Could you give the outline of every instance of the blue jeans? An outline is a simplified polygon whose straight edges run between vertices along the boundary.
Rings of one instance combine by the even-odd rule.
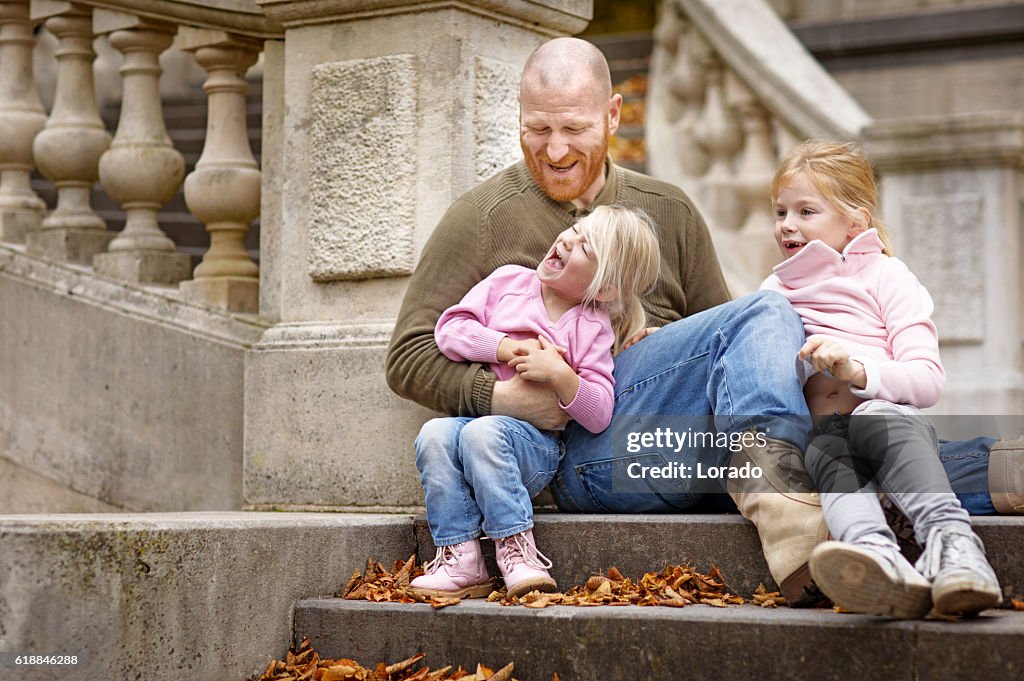
[[[615,363],[616,396],[612,427],[595,436],[571,421],[564,434],[565,453],[552,485],[552,494],[562,511],[596,513],[661,513],[736,510],[727,494],[702,492],[693,480],[660,481],[640,491],[631,486],[626,492],[614,482],[626,478],[630,463],[657,466],[667,463],[658,452],[630,453],[614,443],[615,436],[634,422],[642,425],[653,416],[707,417],[724,433],[754,427],[770,430],[772,438],[787,440],[805,449],[810,426],[808,412],[796,371],[795,357],[805,338],[802,322],[783,296],[766,291],[727,303],[669,324],[617,356]],[[972,515],[996,513],[988,493],[987,473],[990,438],[979,438],[967,442],[940,442],[940,458],[963,507]],[[682,465],[722,464],[722,451],[711,449],[686,451]]]
[[[778,293],[761,292],[710,309],[667,325],[618,355],[615,361],[616,398],[611,427],[597,436],[570,422],[564,436],[566,452],[551,489],[559,507],[566,511],[624,513],[711,510],[732,505],[726,495],[710,493],[694,479],[661,480],[641,490],[632,485],[624,490],[620,481],[629,478],[630,464],[657,467],[669,464],[659,451],[628,452],[621,445],[621,432],[653,431],[662,424],[698,423],[701,417],[715,430],[728,434],[757,429],[775,438],[792,442],[803,449],[810,427],[808,411],[795,370],[795,358],[805,339],[802,322],[789,303]],[[706,466],[725,464],[721,447],[690,447],[671,462],[694,468],[698,462]]]
[[[988,470],[990,448],[995,440],[989,437],[979,437],[965,441],[954,441],[940,440],[939,456],[950,482],[951,487],[965,509],[972,515],[991,515],[997,513],[989,493]]]
[[[477,418],[461,417],[437,418],[424,424],[415,442],[416,462],[424,489],[428,523],[435,546],[448,546],[479,538],[482,534],[497,539],[523,532],[533,527],[532,499],[551,481],[559,464],[562,448],[557,434],[539,430],[528,423],[504,416],[485,416]]]

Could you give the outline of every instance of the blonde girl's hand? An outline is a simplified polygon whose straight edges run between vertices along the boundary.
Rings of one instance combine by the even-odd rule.
[[[530,339],[514,340],[506,336],[500,342],[497,351],[497,360],[501,362],[507,362],[515,357],[527,355],[531,350],[540,349],[541,345],[538,339]]]
[[[797,354],[801,360],[810,360],[814,368],[819,371],[827,371],[836,378],[849,383],[860,390],[866,386],[866,373],[861,363],[851,359],[845,349],[834,339],[821,335],[811,335]]]
[[[529,351],[526,355],[515,357],[507,363],[515,369],[518,375],[525,380],[549,383],[554,387],[563,404],[570,404],[575,397],[579,384],[579,379],[572,367],[568,365],[563,356],[566,351],[542,336],[538,338],[541,348]]]
[[[647,327],[632,337],[623,345],[622,350],[627,349],[641,340],[658,330],[661,327]]]

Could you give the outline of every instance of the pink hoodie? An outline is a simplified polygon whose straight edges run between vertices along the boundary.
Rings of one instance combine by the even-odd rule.
[[[470,290],[458,304],[447,309],[440,318],[435,329],[435,340],[442,353],[452,361],[487,362],[499,380],[508,380],[517,373],[505,363],[496,361],[498,345],[506,335],[515,341],[543,336],[567,350],[564,358],[580,377],[579,388],[574,400],[568,405],[560,405],[570,416],[590,432],[599,433],[609,426],[613,408],[613,362],[611,351],[615,339],[610,320],[604,311],[577,306],[569,310],[556,322],[550,321],[541,296],[541,283],[536,271],[516,265],[507,265],[497,269]]]
[[[929,294],[901,260],[884,255],[876,230],[871,229],[855,237],[841,254],[818,240],[809,243],[795,255],[774,268],[774,273],[763,282],[761,289],[779,292],[787,298],[801,317],[807,336],[822,334],[839,341],[852,357],[864,366],[868,381],[863,391],[850,386],[852,394],[867,399],[877,399],[924,408],[933,406],[939,398],[944,382],[944,370],[940,362],[936,329],[931,317],[934,307]]]

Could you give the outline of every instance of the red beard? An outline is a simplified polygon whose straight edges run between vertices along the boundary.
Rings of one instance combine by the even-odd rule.
[[[602,145],[594,154],[588,157],[582,153],[572,149],[553,166],[566,167],[576,162],[582,167],[570,177],[560,177],[554,174],[548,166],[551,162],[544,150],[533,156],[525,144],[521,144],[527,166],[534,180],[544,192],[554,200],[562,202],[573,201],[584,194],[604,171],[604,164],[607,154],[609,136],[606,129]]]

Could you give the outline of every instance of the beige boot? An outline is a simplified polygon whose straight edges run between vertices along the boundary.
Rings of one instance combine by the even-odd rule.
[[[1024,514],[1024,436],[1013,440],[1003,439],[994,443],[990,450],[989,471],[989,489],[993,504],[998,512],[1004,514]]]
[[[810,491],[791,491],[814,489],[804,469],[799,449],[790,443],[768,438],[764,447],[751,446],[736,454],[731,462],[734,467],[748,463],[761,469],[763,478],[729,479],[729,491],[742,515],[756,525],[769,570],[791,607],[809,607],[823,601],[824,597],[812,581],[808,565],[811,552],[818,543],[829,538],[817,493]]]

